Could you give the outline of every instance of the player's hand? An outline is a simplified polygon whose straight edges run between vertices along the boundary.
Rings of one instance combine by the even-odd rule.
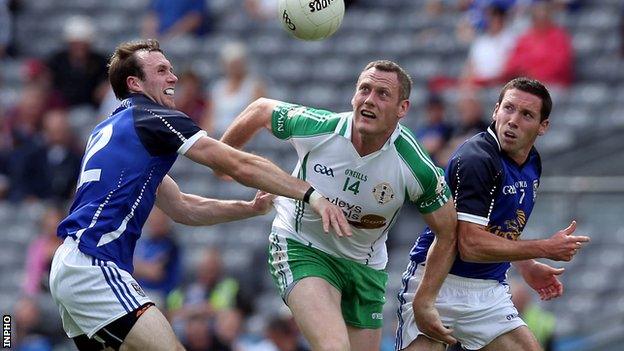
[[[276,195],[264,192],[265,191],[258,190],[255,195],[254,199],[251,201],[251,205],[253,212],[259,215],[263,215],[271,211],[273,207],[273,202],[276,196]]]
[[[586,236],[576,236],[572,235],[576,229],[576,221],[572,221],[568,227],[555,233],[552,237],[548,239],[550,245],[546,248],[547,256],[545,257],[556,261],[570,261],[577,252],[582,248],[583,244],[589,242],[590,238]]]
[[[310,198],[310,205],[315,212],[321,216],[322,220],[323,229],[326,234],[329,233],[330,226],[339,237],[346,236],[351,236],[352,234],[350,226],[346,219],[342,210],[337,206],[331,203],[321,195],[315,191]]]
[[[454,330],[446,327],[442,324],[438,311],[433,304],[424,304],[419,302],[416,298],[412,304],[415,321],[419,331],[420,331],[431,339],[449,345],[454,345],[458,341],[451,335]]]
[[[541,300],[550,300],[559,297],[563,294],[563,285],[556,276],[558,276],[564,273],[564,268],[555,268],[539,262],[535,262],[527,269],[522,271],[523,278],[527,284],[539,294]]]

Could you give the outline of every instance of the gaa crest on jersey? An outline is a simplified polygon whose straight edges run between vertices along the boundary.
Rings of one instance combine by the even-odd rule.
[[[130,283],[131,285],[137,293],[139,295],[143,297],[146,297],[146,295],[145,293],[138,283],[133,281],[133,282]]]
[[[374,197],[378,204],[382,205],[387,203],[393,199],[395,195],[394,191],[388,182],[385,182],[378,184],[373,188],[372,192]]]

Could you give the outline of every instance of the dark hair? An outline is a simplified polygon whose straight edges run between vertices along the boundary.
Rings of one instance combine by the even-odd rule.
[[[536,80],[524,77],[518,77],[508,82],[502,89],[499,95],[498,104],[500,105],[505,94],[508,90],[517,89],[539,97],[541,100],[542,104],[540,112],[540,121],[543,121],[549,118],[552,108],[552,99],[546,87],[540,82]]]
[[[400,84],[399,89],[399,96],[400,100],[408,100],[411,92],[412,80],[408,73],[404,69],[394,62],[387,60],[377,60],[369,63],[364,69],[364,71],[374,68],[386,72],[396,72],[398,80]]]
[[[127,77],[131,76],[135,76],[142,80],[145,78],[144,72],[135,55],[137,51],[145,50],[149,52],[155,51],[162,52],[158,41],[154,39],[149,39],[145,40],[133,41],[121,43],[115,50],[108,63],[108,72],[109,80],[116,97],[121,100],[127,98],[130,93],[126,81]]]

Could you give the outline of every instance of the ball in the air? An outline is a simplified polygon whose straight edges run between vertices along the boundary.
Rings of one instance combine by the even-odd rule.
[[[279,0],[278,7],[279,12],[278,17],[285,30],[293,36],[302,40],[319,40],[327,38],[336,32],[340,25],[343,19],[345,6],[343,0]]]

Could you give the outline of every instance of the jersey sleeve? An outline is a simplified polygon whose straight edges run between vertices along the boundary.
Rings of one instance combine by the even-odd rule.
[[[436,167],[432,168],[428,167],[426,171],[421,173],[419,180],[423,189],[423,193],[414,201],[420,213],[425,214],[431,213],[440,208],[451,199],[451,192],[444,178],[444,174],[442,169]]]
[[[406,128],[402,127],[401,134],[396,140],[395,145],[396,149],[408,170],[411,175],[410,178],[414,180],[407,183],[406,190],[410,200],[416,204],[420,213],[427,214],[435,211],[441,207],[450,200],[451,196],[450,190],[445,180],[442,169],[436,167],[427,153],[417,141],[413,134]]]
[[[456,209],[458,213],[458,220],[484,225],[488,225],[492,208],[501,178],[502,171],[500,164],[498,166],[494,155],[490,154],[484,150],[468,150],[463,153],[461,149],[450,161],[447,172],[452,191],[455,197]]]
[[[197,140],[206,135],[206,132],[202,130],[187,116],[182,112],[168,109],[164,110],[137,109],[135,119],[135,129],[143,145],[152,156],[157,156],[175,153],[184,154],[188,151]]]
[[[305,154],[310,150],[325,140],[324,136],[328,137],[333,135],[341,119],[341,115],[330,111],[316,109],[299,105],[287,103],[281,103],[272,111],[272,133],[281,140],[289,140],[295,147],[300,156]]]

